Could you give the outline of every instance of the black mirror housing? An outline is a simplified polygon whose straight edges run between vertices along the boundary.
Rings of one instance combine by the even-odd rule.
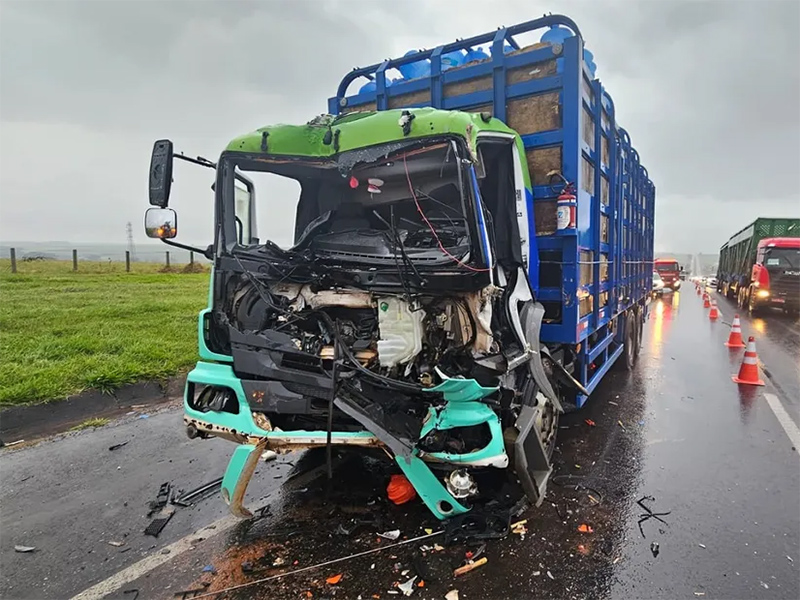
[[[164,209],[168,204],[170,194],[172,179],[173,155],[173,143],[169,140],[159,140],[154,143],[151,159],[149,174],[149,200],[150,204]]]

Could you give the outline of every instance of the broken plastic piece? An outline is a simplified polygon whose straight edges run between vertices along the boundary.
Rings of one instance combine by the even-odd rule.
[[[25,553],[29,553],[34,552],[36,548],[34,547],[18,545],[14,545],[14,549],[16,552]]]
[[[445,596],[445,600],[459,600],[459,593],[457,589],[453,589],[448,592]]]
[[[212,574],[214,574],[217,572],[214,566],[212,565],[206,565],[202,570],[203,573],[208,572]]]
[[[144,531],[144,534],[157,537],[172,517],[174,513],[174,509],[162,514],[164,516],[153,519]]]
[[[335,585],[338,584],[341,580],[343,576],[341,573],[340,573],[327,578],[325,582],[331,585]]]
[[[414,576],[402,584],[398,585],[398,589],[402,592],[404,596],[411,596],[414,590],[414,583],[419,576]]]
[[[387,487],[387,496],[394,504],[399,505],[403,504],[412,500],[417,496],[416,491],[408,479],[403,474],[393,474]]]
[[[382,538],[394,541],[398,539],[400,535],[400,530],[392,530],[381,533],[376,534]]]
[[[459,567],[454,570],[454,577],[460,576],[465,574],[473,570],[486,564],[489,560],[485,557],[483,557],[478,560]]]
[[[582,533],[593,533],[594,531],[592,527],[584,523],[578,526],[577,530]]]
[[[114,451],[128,444],[130,440],[127,441],[113,445],[109,447],[109,451]]]
[[[586,419],[585,421],[588,426],[592,427],[596,426],[596,424],[593,420],[589,419]]]

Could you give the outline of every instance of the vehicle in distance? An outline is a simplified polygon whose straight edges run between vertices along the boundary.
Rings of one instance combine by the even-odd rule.
[[[658,272],[659,271],[653,271],[653,276],[652,291],[653,295],[662,295],[665,285],[663,280]]]
[[[800,219],[776,218],[760,218],[735,234],[721,247],[715,289],[727,297],[736,299],[739,308],[746,309],[752,314],[769,307],[776,307],[794,315],[800,311]]]
[[[680,278],[681,269],[676,259],[668,258],[657,258],[654,262],[654,269],[658,272],[664,283],[664,287],[676,291],[680,289],[681,285],[681,276]]]

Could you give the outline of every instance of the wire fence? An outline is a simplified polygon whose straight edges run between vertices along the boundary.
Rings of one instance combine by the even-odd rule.
[[[73,272],[87,271],[92,272],[141,272],[164,271],[204,272],[209,261],[201,254],[180,249],[160,250],[148,250],[133,252],[127,250],[116,252],[94,252],[75,249],[70,251],[46,252],[19,252],[17,248],[11,246],[8,250],[8,262],[5,270],[13,274],[20,273],[40,272],[45,265],[57,265],[60,270],[69,270],[70,265]]]

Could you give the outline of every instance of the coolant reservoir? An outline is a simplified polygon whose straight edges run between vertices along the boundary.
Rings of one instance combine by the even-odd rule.
[[[380,365],[384,367],[392,367],[398,364],[404,364],[413,359],[422,350],[422,341],[424,312],[420,310],[412,312],[408,302],[395,297],[378,298],[379,333],[380,337],[377,344]]]

